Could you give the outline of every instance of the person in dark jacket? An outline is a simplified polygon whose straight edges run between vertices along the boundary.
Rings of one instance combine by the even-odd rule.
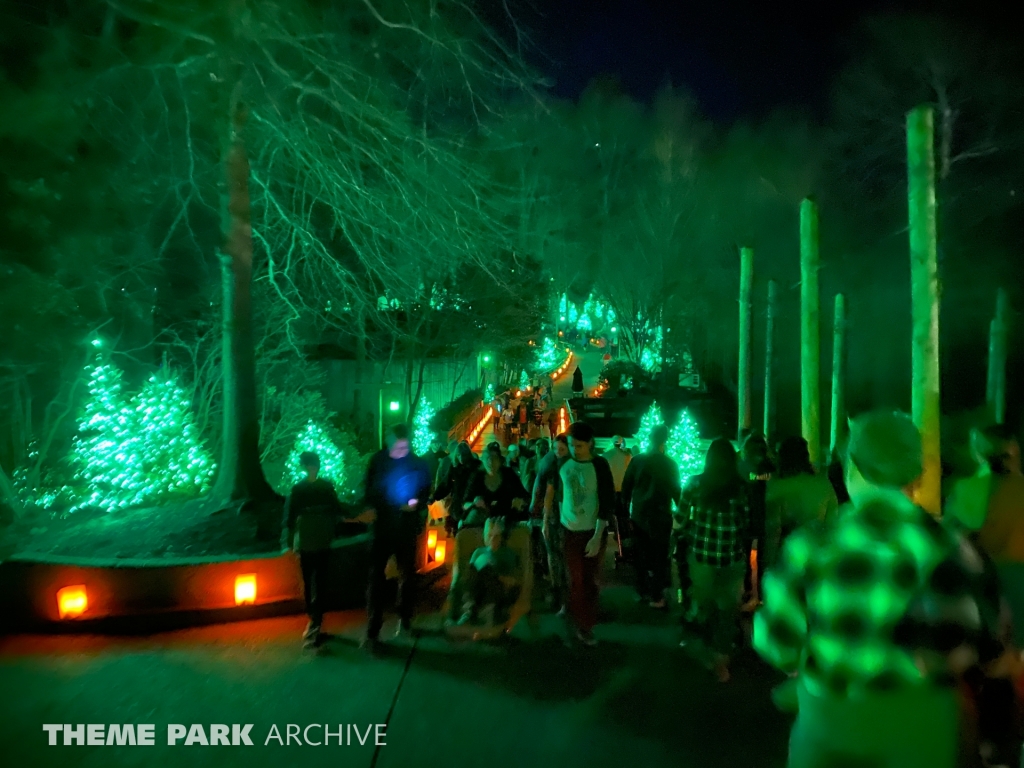
[[[430,448],[422,458],[426,461],[430,474],[432,488],[435,486],[442,462],[448,457],[448,453],[444,449],[444,445],[440,437],[436,435],[431,440]]]
[[[386,583],[385,571],[389,559],[394,555],[399,571],[398,604],[400,623],[396,637],[410,632],[415,598],[416,550],[417,540],[424,527],[431,486],[431,477],[426,462],[411,452],[408,426],[402,424],[394,426],[388,435],[385,448],[374,455],[369,462],[365,484],[365,506],[374,512],[372,534],[368,596],[368,623],[365,647],[375,651],[383,621],[384,607],[383,602]]]
[[[623,478],[621,502],[624,509],[628,510],[634,533],[634,547],[637,588],[641,599],[648,600],[652,608],[662,609],[666,607],[665,592],[671,585],[670,556],[672,524],[672,505],[679,501],[681,489],[678,464],[665,453],[669,434],[667,426],[658,425],[651,431],[651,449],[630,462]]]
[[[323,602],[329,563],[330,547],[342,509],[335,489],[331,482],[318,476],[321,461],[315,452],[303,452],[300,457],[300,465],[307,477],[293,486],[285,502],[284,538],[286,546],[298,553],[303,580],[305,604],[309,620],[303,638],[308,646],[316,646],[320,643],[323,614]]]
[[[467,443],[451,442],[449,448],[449,456],[443,460],[438,470],[432,501],[444,501],[447,513],[446,522],[446,530],[454,536],[464,515],[463,505],[469,480],[480,464]]]
[[[465,499],[466,517],[463,525],[472,526],[483,526],[488,518],[497,517],[504,518],[506,534],[513,525],[527,519],[526,505],[530,499],[520,480],[518,472],[510,467],[504,466],[500,452],[488,449],[484,452],[483,460],[484,466],[476,472],[470,480]]]

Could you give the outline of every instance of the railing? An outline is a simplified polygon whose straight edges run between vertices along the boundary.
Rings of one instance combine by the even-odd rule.
[[[472,447],[494,414],[494,409],[486,403],[482,403],[476,407],[465,417],[456,424],[448,433],[449,441],[466,441]]]

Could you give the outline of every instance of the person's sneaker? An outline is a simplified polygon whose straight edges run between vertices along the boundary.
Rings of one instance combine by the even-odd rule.
[[[411,639],[415,638],[415,632],[410,621],[404,620],[399,623],[394,636],[396,640],[407,639]]]
[[[578,642],[587,647],[594,647],[598,644],[592,633],[589,632],[577,631],[576,638]]]
[[[306,649],[315,649],[321,645],[321,634],[318,632],[305,636],[303,646]]]
[[[321,625],[312,621],[309,621],[304,631],[303,636],[304,641],[319,636],[321,629]]]
[[[658,600],[653,600],[649,602],[649,606],[653,609],[664,610],[667,606],[666,602],[663,598]]]

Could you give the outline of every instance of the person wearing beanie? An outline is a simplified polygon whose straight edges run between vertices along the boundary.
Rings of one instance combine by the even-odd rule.
[[[856,764],[905,768],[954,768],[961,748],[956,680],[974,661],[987,662],[999,654],[990,584],[985,583],[981,557],[912,500],[923,469],[920,434],[909,417],[900,413],[877,411],[853,419],[843,466],[851,501],[829,525],[807,525],[793,532],[783,546],[778,565],[767,572],[764,582],[764,604],[754,617],[754,648],[770,663],[793,677],[798,713],[790,738],[789,767]]]

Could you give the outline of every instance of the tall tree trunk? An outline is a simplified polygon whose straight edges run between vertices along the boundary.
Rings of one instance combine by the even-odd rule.
[[[821,459],[820,398],[820,309],[818,274],[819,264],[818,213],[816,204],[810,199],[804,199],[801,204],[800,213],[801,318],[801,434],[808,444],[812,466],[819,467]]]
[[[912,414],[922,436],[924,470],[918,493],[918,503],[934,515],[940,513],[941,495],[940,391],[939,343],[939,285],[937,265],[937,239],[934,140],[934,115],[931,107],[919,106],[910,112],[907,117],[908,189],[913,331],[912,360]]]
[[[1000,288],[997,295],[996,314],[990,325],[988,372],[988,384],[986,394],[986,400],[989,412],[996,424],[1003,424],[1005,420],[1006,396],[1006,372],[1008,317],[1008,297],[1005,289]]]
[[[751,407],[751,337],[752,315],[753,248],[741,247],[741,264],[739,306],[739,353],[738,376],[738,435],[750,429],[752,424]]]
[[[832,384],[830,438],[830,457],[833,456],[845,433],[847,425],[845,393],[846,367],[846,324],[845,301],[843,294],[837,294],[835,298],[833,336]]]
[[[253,265],[249,187],[249,165],[242,134],[246,117],[237,86],[230,104],[230,135],[225,156],[226,192],[224,229],[225,247],[221,255],[223,299],[223,426],[221,458],[215,492],[220,498],[260,504],[276,497],[265,477],[260,461],[259,440],[259,418],[255,376],[255,358],[251,292]]]
[[[777,294],[777,283],[770,279],[768,287],[765,352],[764,416],[763,429],[765,438],[770,440],[774,432],[775,403],[774,382],[774,343]]]

